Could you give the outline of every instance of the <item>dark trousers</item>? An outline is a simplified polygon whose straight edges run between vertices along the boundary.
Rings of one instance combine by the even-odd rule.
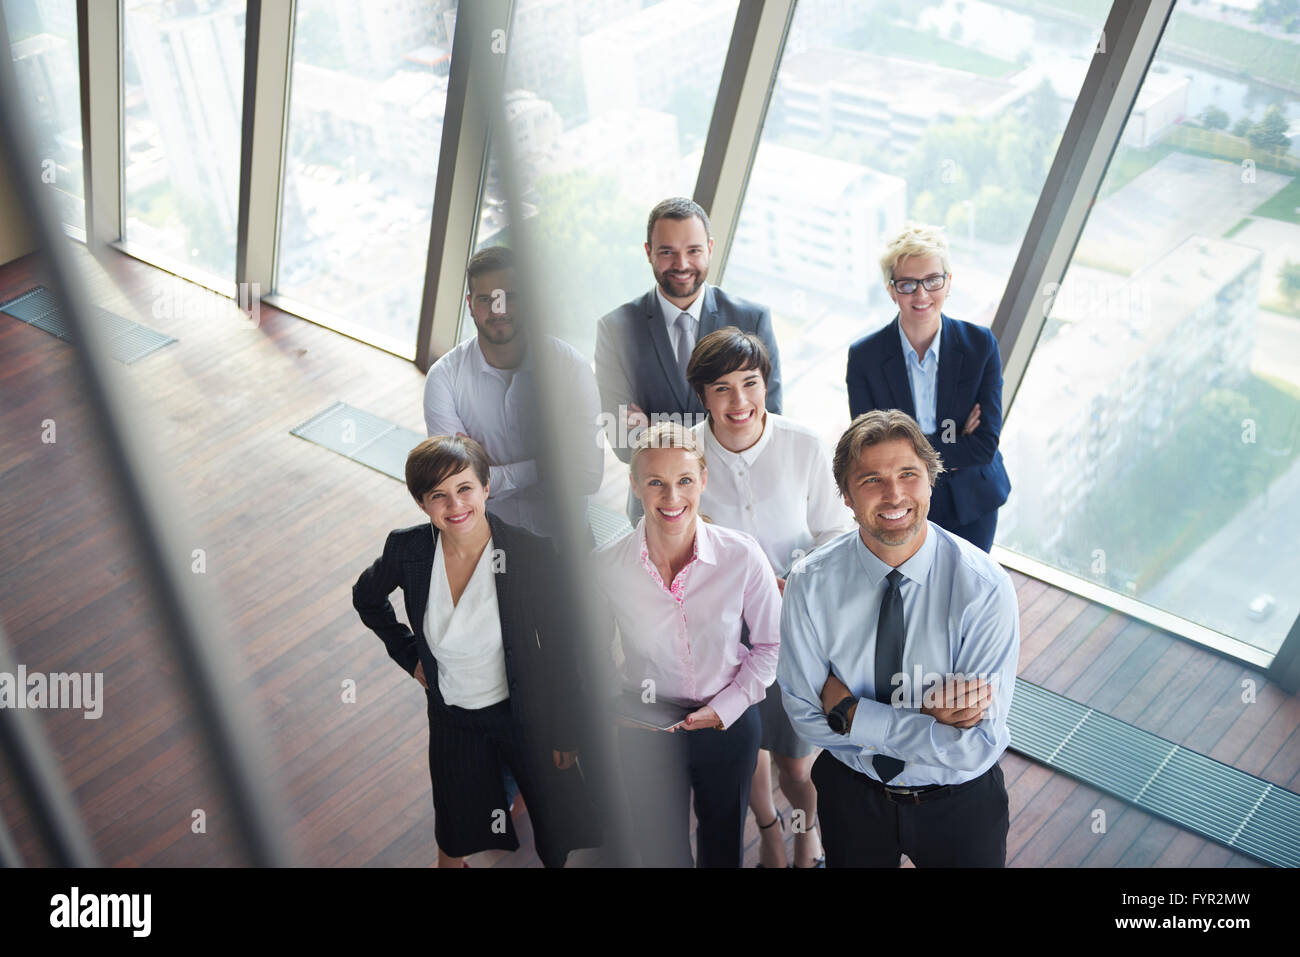
[[[999,763],[979,777],[954,788],[920,803],[910,803],[902,796],[889,797],[879,783],[846,765],[824,750],[814,763],[811,776],[818,793],[818,814],[828,867],[898,867],[903,853],[918,867],[1004,867],[1009,820],[1007,793]]]
[[[995,536],[998,513],[995,509],[971,523],[964,525],[956,525],[950,519],[942,520],[931,517],[936,523],[951,533],[972,543],[985,552],[990,552]]]
[[[725,731],[707,730],[666,732],[619,727],[623,776],[631,818],[631,830],[644,867],[692,867],[689,837],[689,815],[692,790],[697,821],[696,843],[699,867],[742,867],[744,850],[743,831],[761,731],[761,723],[757,706],[752,706]]]

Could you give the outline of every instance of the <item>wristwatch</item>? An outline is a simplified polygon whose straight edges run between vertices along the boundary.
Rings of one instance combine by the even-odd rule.
[[[833,732],[843,735],[848,733],[849,729],[848,711],[856,704],[857,698],[851,695],[846,697],[836,705],[832,709],[826,716],[829,727]]]

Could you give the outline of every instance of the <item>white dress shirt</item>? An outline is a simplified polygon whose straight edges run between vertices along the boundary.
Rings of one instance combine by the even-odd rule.
[[[681,330],[677,323],[681,313],[686,312],[691,318],[687,354],[691,353],[698,340],[698,334],[703,302],[707,284],[702,284],[696,297],[688,308],[684,310],[676,306],[665,297],[660,287],[656,286],[656,293],[675,355],[680,355],[680,340]]]
[[[810,428],[768,411],[761,437],[752,447],[736,454],[727,450],[717,440],[707,420],[691,430],[704,449],[708,470],[706,485],[700,501],[700,512],[720,526],[742,530],[757,539],[777,575],[785,578],[793,562],[856,525],[852,514],[837,491],[829,457],[817,435]]]
[[[712,707],[727,728],[752,705],[762,700],[774,679],[779,649],[780,595],[770,566],[757,542],[747,534],[696,520],[695,554],[670,584],[665,584],[647,553],[644,516],[634,530],[596,550],[593,564],[601,591],[619,631],[624,661],[620,675],[623,687],[641,691],[649,679],[658,698],[704,703]],[[741,643],[742,619],[749,629],[750,648]]]
[[[426,641],[437,664],[438,687],[446,704],[469,709],[480,709],[507,699],[509,694],[493,564],[493,543],[489,540],[458,602],[453,605],[446,567],[442,535],[437,535],[424,627]]]
[[[576,349],[555,337],[543,336],[530,346],[517,370],[496,369],[485,360],[476,335],[448,351],[429,369],[424,394],[425,421],[429,436],[463,432],[482,444],[491,462],[488,510],[507,522],[548,538],[555,532],[538,479],[536,457],[539,426],[532,351],[538,344],[551,351],[568,389],[560,398],[572,425],[568,453],[576,457],[583,484],[578,490],[584,497],[600,489],[604,463],[599,398],[591,367]]]

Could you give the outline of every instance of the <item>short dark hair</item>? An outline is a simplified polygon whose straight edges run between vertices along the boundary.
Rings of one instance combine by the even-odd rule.
[[[928,440],[915,420],[905,412],[895,409],[870,411],[856,417],[838,441],[832,464],[834,477],[841,494],[847,494],[848,472],[859,457],[863,448],[870,447],[892,440],[905,439],[910,442],[917,455],[925,464],[931,487],[944,469],[940,457]]]
[[[700,218],[707,237],[711,237],[710,225],[708,215],[700,205],[687,197],[674,197],[660,201],[650,212],[647,224],[646,242],[648,246],[652,241],[653,226],[660,219],[686,220],[692,217]]]
[[[428,438],[416,445],[408,455],[405,470],[406,483],[408,490],[418,504],[422,506],[425,495],[449,477],[471,467],[480,482],[486,486],[489,480],[490,461],[483,447],[474,439],[456,435],[442,435]]]
[[[467,265],[467,286],[472,285],[472,280],[486,273],[515,268],[515,258],[512,248],[498,245],[484,248],[473,254]]]
[[[708,334],[697,342],[688,363],[686,374],[689,383],[703,404],[706,386],[735,371],[758,369],[766,387],[771,371],[771,361],[764,343],[757,335],[743,331],[733,326],[727,326]]]

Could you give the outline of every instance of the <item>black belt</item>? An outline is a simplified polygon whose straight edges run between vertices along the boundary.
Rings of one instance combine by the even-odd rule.
[[[865,774],[861,775],[873,788],[883,792],[888,799],[898,804],[918,804],[949,796],[977,784],[989,771],[968,781],[953,785],[929,785],[914,787],[898,787],[885,785]]]

